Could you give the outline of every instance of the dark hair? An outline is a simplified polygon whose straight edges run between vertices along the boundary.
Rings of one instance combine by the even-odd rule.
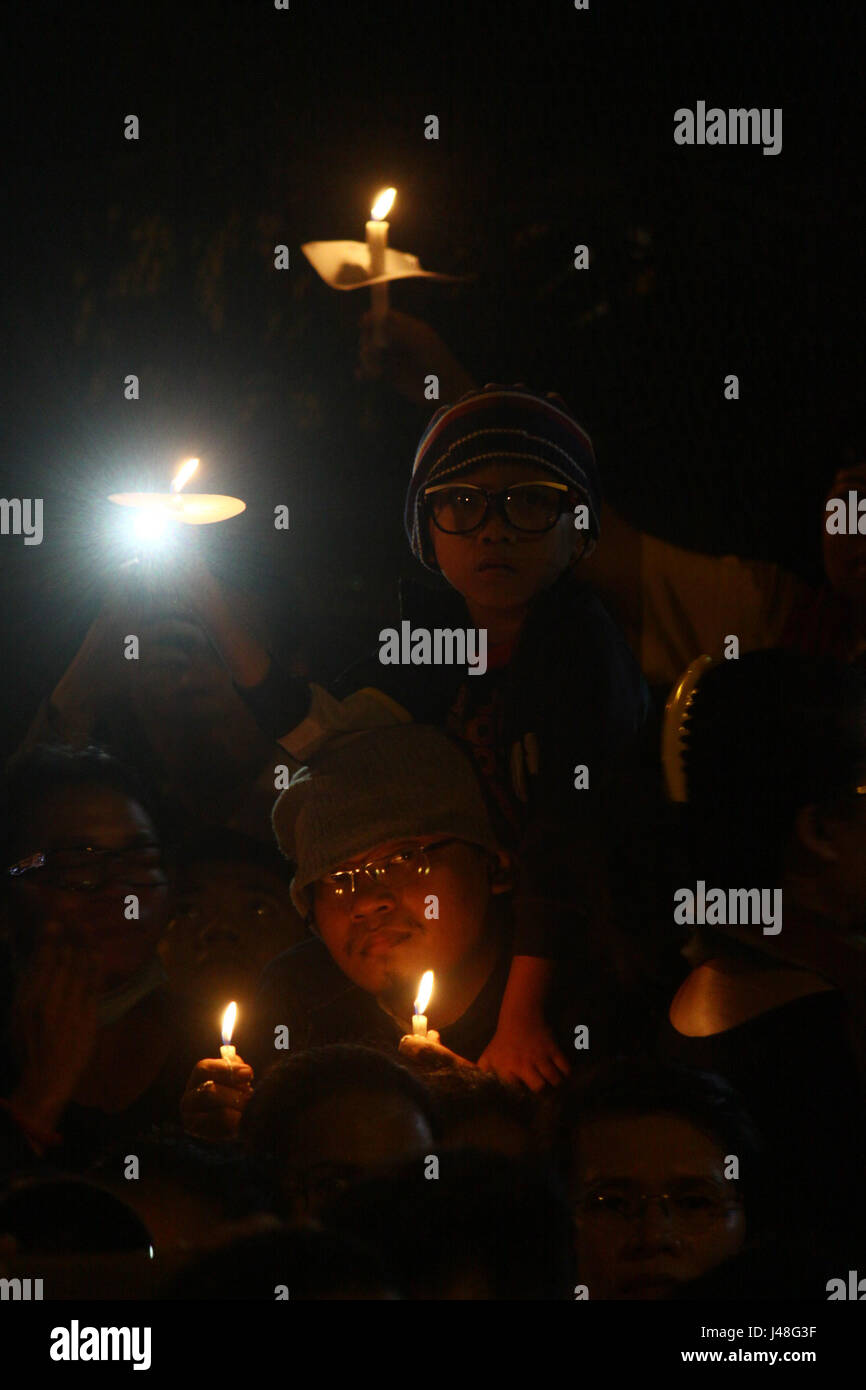
[[[133,1145],[138,1162],[141,1184],[163,1180],[200,1197],[217,1208],[224,1219],[237,1220],[270,1207],[269,1189],[266,1177],[255,1162],[233,1145],[212,1145],[192,1138],[173,1126],[166,1126],[137,1136]],[[131,1145],[128,1139],[123,1144],[105,1152],[89,1171],[90,1179],[110,1189],[126,1187],[123,1170]]]
[[[532,1129],[537,1107],[537,1099],[529,1090],[504,1083],[497,1076],[474,1069],[459,1069],[449,1066],[426,1074],[425,1079],[430,1092],[437,1120],[436,1131],[447,1139],[449,1130],[470,1119],[485,1115],[499,1116],[523,1128],[529,1133]]]
[[[478,1278],[483,1297],[499,1300],[545,1300],[571,1298],[574,1281],[572,1226],[566,1199],[551,1175],[532,1162],[469,1149],[442,1154],[438,1179],[424,1180],[425,1158],[418,1157],[361,1182],[344,1192],[322,1215],[325,1226],[364,1241],[378,1249],[405,1295],[419,1299],[453,1297],[459,1280]]]
[[[58,790],[96,787],[111,788],[141,806],[159,831],[157,820],[149,800],[132,770],[103,748],[94,745],[78,748],[63,744],[38,744],[14,756],[7,764],[2,811],[2,842],[8,863],[13,858],[18,847],[26,848],[21,839],[30,818],[45,799]]]
[[[378,1254],[353,1238],[316,1229],[282,1229],[248,1235],[199,1257],[164,1287],[160,1297],[169,1300],[274,1300],[276,1287],[284,1284],[292,1301],[338,1298],[385,1298],[393,1294],[393,1285]]]
[[[291,1154],[296,1130],[304,1114],[323,1099],[360,1091],[390,1094],[403,1097],[432,1124],[432,1105],[428,1091],[419,1078],[383,1052],[356,1044],[333,1044],[308,1050],[271,1067],[259,1083],[241,1118],[240,1135],[249,1153],[257,1155],[287,1156]]]
[[[771,649],[748,653],[736,661],[724,662],[704,673],[685,721],[684,762],[688,792],[688,819],[693,861],[697,875],[718,883],[778,887],[782,862],[798,810],[810,804],[827,807],[850,803],[857,785],[866,780],[866,688],[858,669],[789,651]]]
[[[117,1196],[88,1181],[63,1175],[21,1178],[10,1185],[0,1200],[0,1234],[14,1236],[22,1253],[51,1254],[86,1252],[94,1253],[147,1251],[152,1239],[144,1223],[132,1208]]]
[[[203,861],[218,861],[222,863],[233,863],[238,862],[266,869],[285,882],[287,887],[291,884],[292,873],[284,857],[272,841],[265,842],[231,829],[216,826],[194,836],[181,838],[171,847],[170,856],[173,868],[181,871]]]
[[[750,1227],[761,1217],[764,1203],[763,1143],[738,1093],[720,1075],[661,1061],[618,1058],[603,1064],[567,1085],[562,1094],[562,1134],[565,1166],[572,1178],[581,1127],[599,1118],[630,1117],[667,1114],[680,1117],[711,1138],[725,1154],[737,1155],[741,1172],[740,1189]]]

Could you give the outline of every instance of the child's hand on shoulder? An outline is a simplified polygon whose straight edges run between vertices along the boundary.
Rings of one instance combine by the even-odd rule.
[[[554,1038],[544,1018],[539,1015],[505,1022],[500,1018],[496,1033],[479,1059],[478,1065],[481,1070],[494,1073],[504,1082],[521,1081],[533,1091],[539,1092],[547,1085],[558,1085],[570,1070],[569,1064]]]

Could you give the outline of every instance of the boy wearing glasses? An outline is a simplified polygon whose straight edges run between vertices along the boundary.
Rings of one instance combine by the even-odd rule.
[[[305,759],[334,734],[409,719],[444,727],[462,742],[477,764],[499,840],[517,857],[515,952],[499,1027],[480,1063],[506,1080],[556,1084],[569,1067],[545,1023],[544,999],[579,914],[599,899],[597,846],[593,846],[598,792],[625,757],[646,716],[646,687],[624,637],[591,589],[575,580],[574,567],[598,539],[601,498],[596,462],[589,437],[558,398],[515,387],[487,386],[436,412],[418,446],[405,508],[405,525],[414,554],[448,583],[437,592],[406,586],[402,617],[423,630],[474,628],[486,632],[486,673],[455,665],[382,664],[378,653],[352,668],[331,693],[284,674],[234,623],[213,582],[200,575],[199,599],[205,621],[263,729],[274,734],[294,758]]]

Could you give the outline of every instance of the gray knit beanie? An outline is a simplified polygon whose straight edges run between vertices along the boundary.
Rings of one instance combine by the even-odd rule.
[[[498,847],[474,768],[460,748],[442,730],[410,723],[369,731],[329,742],[311,765],[299,770],[274,804],[272,822],[277,842],[283,854],[297,865],[290,892],[302,917],[310,911],[304,889],[348,860],[386,842],[419,836],[452,836],[497,853]]]

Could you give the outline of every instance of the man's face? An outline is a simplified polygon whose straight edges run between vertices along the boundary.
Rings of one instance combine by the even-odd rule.
[[[201,859],[183,868],[178,875],[173,914],[160,949],[169,978],[177,988],[210,999],[243,995],[274,956],[306,937],[306,930],[292,903],[288,882],[265,866],[239,859],[226,862]]]
[[[132,688],[134,700],[145,714],[182,721],[212,718],[224,710],[234,693],[229,673],[220,661],[202,629],[193,622],[181,619],[166,619],[149,623],[142,628],[139,659]]]
[[[828,534],[826,527],[827,517],[826,505],[822,522],[822,535],[824,566],[828,581],[836,592],[858,606],[866,606],[866,534]],[[866,462],[838,473],[826,500],[837,498],[843,499],[847,518],[849,491],[855,491],[858,500],[866,497]]]
[[[341,870],[360,867],[370,861],[398,860],[379,878],[356,872],[353,893],[348,883],[336,886],[326,878],[315,883],[313,902],[315,925],[335,962],[352,981],[375,996],[399,1002],[402,1008],[411,1002],[422,974],[429,969],[445,975],[479,947],[485,934],[490,885],[488,857],[474,845],[433,835],[380,844],[340,866]],[[418,852],[423,845],[432,846],[422,858]]]
[[[105,786],[67,787],[44,797],[22,835],[21,855],[46,851],[46,867],[31,869],[14,882],[14,900],[28,927],[22,944],[25,948],[34,946],[43,923],[58,922],[70,939],[92,955],[104,990],[117,985],[140,969],[153,956],[164,924],[168,894],[154,827],[143,808],[120,792]],[[138,898],[138,920],[125,917],[125,900],[129,894]],[[75,889],[92,884],[87,892]],[[110,857],[97,852],[110,851]]]
[[[315,1215],[344,1188],[383,1165],[429,1152],[432,1139],[429,1123],[408,1097],[392,1093],[361,1090],[325,1097],[303,1113],[294,1129],[291,1156],[282,1169],[282,1188],[294,1218],[300,1220]]]
[[[462,594],[468,604],[491,609],[510,609],[527,604],[537,593],[551,585],[568,566],[577,547],[583,547],[587,532],[575,530],[573,504],[577,499],[575,493],[568,508],[550,530],[540,534],[526,533],[510,525],[493,508],[481,526],[469,534],[447,534],[438,529],[432,518],[428,516],[428,530],[439,568],[452,587]],[[448,482],[477,484],[491,491],[498,491],[516,483],[561,481],[541,466],[502,461],[489,463],[471,470]]]
[[[724,1177],[725,1157],[719,1145],[687,1120],[667,1113],[642,1116],[619,1115],[595,1119],[582,1126],[579,1133],[576,1218],[580,1280],[587,1285],[590,1298],[656,1300],[672,1296],[678,1285],[710,1270],[741,1249],[745,1236],[745,1216],[733,1184]],[[638,1215],[641,1194],[649,1194]]]

